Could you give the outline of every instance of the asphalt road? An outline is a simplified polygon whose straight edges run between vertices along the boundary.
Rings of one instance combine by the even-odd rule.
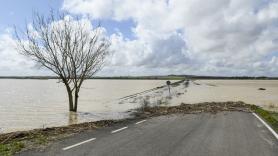
[[[25,156],[41,155],[54,156],[58,155],[65,156],[186,156],[273,156],[277,156],[278,152],[278,141],[261,122],[250,113],[236,112],[223,112],[215,115],[211,114],[197,114],[161,116],[150,119],[138,124],[133,123],[129,123],[125,125],[118,125],[111,127],[101,129],[91,132],[82,133],[55,143],[49,147],[44,152],[32,151],[28,151],[18,154]]]

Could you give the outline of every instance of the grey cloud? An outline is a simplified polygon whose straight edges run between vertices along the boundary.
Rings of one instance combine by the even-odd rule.
[[[189,63],[188,62],[190,61],[189,55],[188,57],[186,43],[180,35],[174,34],[165,39],[157,39],[153,41],[152,42],[150,46],[152,50],[152,52],[144,58],[137,64],[135,64],[139,66],[154,67],[172,67],[176,65]]]

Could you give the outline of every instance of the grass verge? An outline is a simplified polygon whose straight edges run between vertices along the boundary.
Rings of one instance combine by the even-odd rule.
[[[15,154],[15,153],[20,151],[21,149],[25,147],[25,144],[22,142],[18,141],[14,141],[12,142],[11,142],[7,144],[0,144],[0,155],[3,156],[11,156]]]
[[[278,132],[278,114],[277,112],[273,112],[265,110],[258,106],[253,105],[252,108],[252,110],[266,121],[273,129],[274,130],[275,130],[277,134]]]

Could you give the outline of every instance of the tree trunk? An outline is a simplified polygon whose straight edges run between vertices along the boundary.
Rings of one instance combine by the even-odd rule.
[[[72,111],[77,112],[74,110],[74,106],[72,93],[68,91],[69,105],[69,111]]]
[[[78,96],[78,91],[76,89],[75,93],[74,106],[74,110],[72,111],[76,112],[77,110],[78,103],[78,99],[79,95]]]
[[[72,92],[69,86],[67,85],[66,84],[67,94],[68,92],[69,106],[69,111],[77,112],[75,111],[74,110],[74,106]]]

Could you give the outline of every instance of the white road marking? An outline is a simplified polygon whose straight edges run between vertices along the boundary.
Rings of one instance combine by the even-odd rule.
[[[111,132],[112,134],[123,130],[128,128],[129,127],[124,127],[119,129],[118,129]]]
[[[84,141],[70,146],[63,148],[63,150],[67,150],[72,148],[83,144],[86,143],[90,142],[96,139],[97,138],[92,138],[88,140],[86,140]]]
[[[144,120],[140,121],[135,123],[135,124],[139,124],[145,122],[147,120]]]
[[[278,141],[278,135],[268,124],[255,113],[252,113],[255,117],[259,119],[267,128],[275,137]]]

